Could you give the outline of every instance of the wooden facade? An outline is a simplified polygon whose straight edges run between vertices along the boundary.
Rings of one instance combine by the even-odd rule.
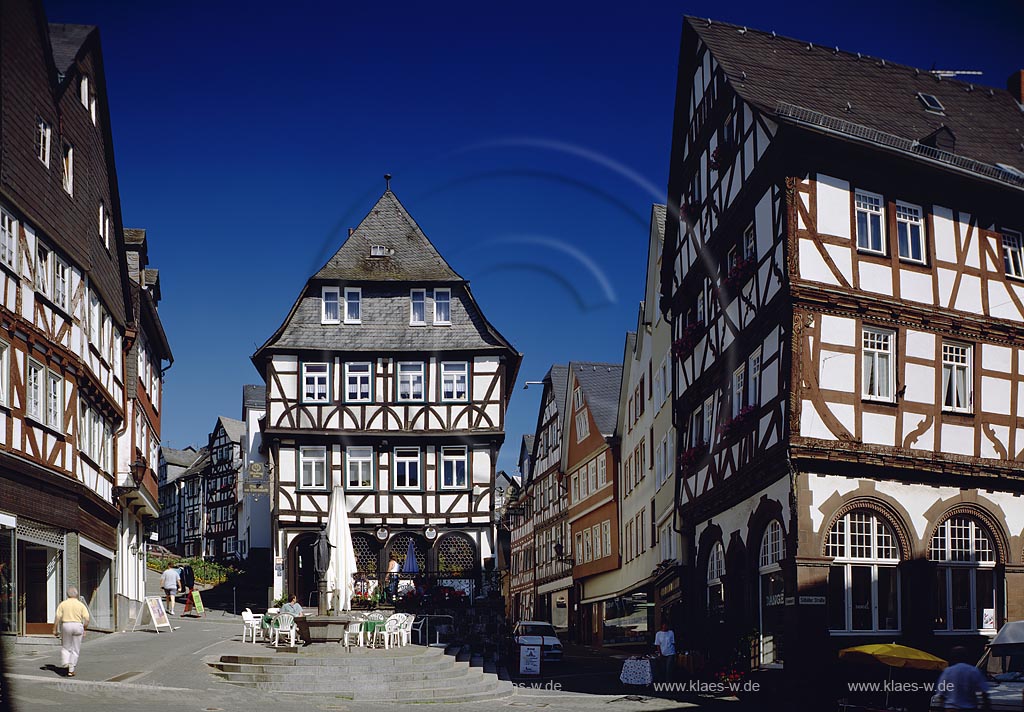
[[[692,562],[680,579],[689,610],[687,644],[722,662],[738,652],[755,666],[775,664],[807,674],[827,669],[830,652],[861,642],[894,640],[941,653],[956,642],[979,650],[1001,623],[1024,615],[1019,463],[1024,448],[1020,401],[1024,275],[1020,263],[1020,196],[1024,181],[1010,164],[1015,159],[1002,134],[971,119],[980,100],[1011,127],[1024,125],[1012,96],[936,80],[926,73],[730,25],[687,18],[683,31],[669,200],[680,209],[667,222],[661,307],[673,322],[674,402],[678,431],[677,504]],[[841,71],[848,77],[847,105],[805,89],[814,77]],[[875,102],[862,88],[889,79],[900,110]],[[930,130],[942,123],[959,138],[937,149]],[[945,114],[930,113],[922,94],[940,95]],[[786,79],[770,90],[762,79],[771,71]],[[769,66],[753,67],[753,57],[770,56]]]
[[[134,468],[130,426],[138,401],[134,365],[127,363],[139,340],[152,336],[158,287],[151,290],[137,269],[132,270],[121,217],[101,47],[96,27],[48,24],[40,2],[12,0],[3,4],[0,26],[0,116],[3,150],[0,159],[0,521],[0,545],[11,580],[4,583],[17,593],[2,610],[3,632],[50,633],[54,607],[68,584],[77,584],[94,612],[94,628],[113,630],[117,616],[128,617],[144,592],[143,532],[157,512],[156,457]],[[156,371],[171,357],[164,341],[156,351]],[[152,301],[153,314],[141,314],[139,301]],[[159,437],[158,405],[149,409]]]

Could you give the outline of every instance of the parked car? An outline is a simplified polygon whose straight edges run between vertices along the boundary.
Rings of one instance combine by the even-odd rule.
[[[514,628],[512,635],[513,642],[517,645],[542,645],[541,658],[543,662],[561,662],[563,652],[562,645],[551,623],[539,621],[519,621]]]
[[[989,696],[992,712],[1024,712],[1024,620],[1005,623],[988,647],[978,664],[979,669],[985,674],[991,686]],[[930,709],[934,711],[945,710],[937,695],[932,698]]]

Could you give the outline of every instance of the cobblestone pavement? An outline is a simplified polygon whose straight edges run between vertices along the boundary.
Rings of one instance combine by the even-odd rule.
[[[241,643],[241,618],[218,611],[210,611],[205,618],[171,618],[175,631],[156,634],[151,630],[110,634],[90,633],[85,640],[76,677],[68,680],[59,668],[58,646],[34,646],[31,651],[19,650],[7,658],[9,681],[16,710],[41,710],[67,706],[81,712],[96,710],[133,710],[187,712],[315,710],[394,710],[394,704],[356,702],[327,695],[293,695],[265,692],[228,685],[212,675],[203,660],[204,656],[231,654],[272,654],[261,644]],[[508,698],[484,703],[448,704],[444,706],[463,709],[539,708],[551,712],[604,709],[617,712],[699,709],[694,703],[630,696],[623,694],[602,695],[577,692],[561,692],[520,687]],[[423,709],[413,706],[401,706],[408,710]],[[607,670],[595,671],[607,676]]]

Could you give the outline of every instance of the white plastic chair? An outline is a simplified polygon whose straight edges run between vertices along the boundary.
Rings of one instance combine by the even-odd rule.
[[[388,649],[393,645],[397,647],[399,644],[399,633],[398,631],[399,623],[398,619],[393,616],[386,620],[385,625],[382,629],[378,627],[374,634],[373,641],[375,645],[379,639],[383,644],[384,649]]]
[[[251,631],[252,643],[255,644],[258,636],[262,640],[263,632],[260,624],[261,620],[260,617],[253,614],[251,610],[246,607],[241,614],[243,625],[243,636],[242,640],[243,644]]]
[[[399,630],[399,635],[400,645],[405,646],[411,644],[411,638],[412,628],[415,618],[415,616],[411,614],[404,614],[404,619],[400,621]]]
[[[273,638],[273,646],[278,647],[282,633],[289,635],[289,645],[293,648],[296,644],[296,640],[297,628],[294,622],[294,616],[286,613],[280,613],[272,620]]]
[[[428,616],[422,616],[418,617],[412,616],[413,620],[409,625],[410,633],[415,633],[417,636],[417,644],[423,644],[425,631],[424,628],[428,621]],[[425,642],[429,643],[429,639]]]
[[[363,647],[363,633],[361,620],[354,620],[347,623],[341,644],[350,652],[352,646],[351,639],[354,639],[358,647]]]

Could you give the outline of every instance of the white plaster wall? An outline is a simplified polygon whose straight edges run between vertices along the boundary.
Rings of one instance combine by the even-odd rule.
[[[848,182],[840,179],[825,175],[819,175],[817,179],[817,208],[818,232],[824,234],[850,239],[850,199],[849,194],[850,186]]]

